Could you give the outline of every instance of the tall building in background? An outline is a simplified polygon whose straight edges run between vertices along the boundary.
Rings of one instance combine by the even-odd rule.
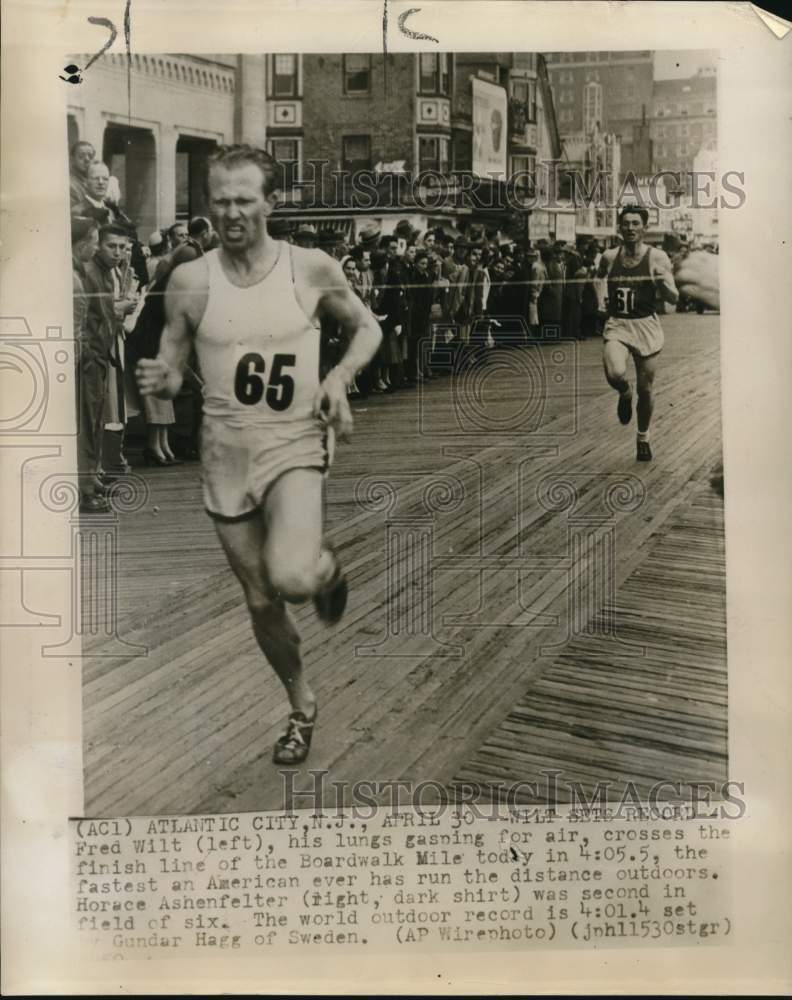
[[[634,51],[574,52],[553,52],[545,54],[557,114],[559,130],[562,136],[590,132],[598,110],[601,117],[597,123],[601,132],[615,135],[621,147],[621,170],[638,173],[646,158],[645,139],[642,146],[641,121],[651,115],[654,77],[653,51],[648,50]]]
[[[653,153],[652,172],[669,171],[683,175],[678,188],[683,191],[687,186],[685,175],[693,170],[696,157],[702,150],[714,148],[717,136],[716,74],[714,68],[701,70],[692,78],[654,81],[651,133]]]

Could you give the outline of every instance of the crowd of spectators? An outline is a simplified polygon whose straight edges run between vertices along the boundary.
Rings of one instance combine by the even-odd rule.
[[[449,369],[448,358],[453,358],[452,366],[478,363],[490,349],[516,347],[533,338],[552,336],[582,338],[600,333],[604,314],[604,286],[595,274],[601,251],[596,241],[582,241],[579,247],[539,240],[535,247],[524,242],[504,241],[474,225],[465,234],[451,233],[441,226],[420,232],[407,220],[399,221],[392,232],[383,235],[378,223],[364,224],[352,244],[336,231],[277,219],[270,222],[272,235],[306,247],[317,247],[339,260],[350,286],[381,323],[384,338],[377,356],[349,390],[353,396],[392,392],[411,387]],[[431,363],[440,351],[444,364]]]
[[[78,474],[81,513],[108,512],[107,487],[131,469],[125,455],[125,434],[128,420],[139,415],[146,425],[145,464],[180,465],[168,433],[175,422],[174,403],[138,395],[133,374],[137,358],[156,356],[164,323],[163,294],[173,268],[204,253],[215,240],[209,221],[201,216],[154,232],[143,243],[134,223],[121,208],[118,186],[90,143],[81,141],[70,150],[70,189],[74,327],[78,425]],[[201,385],[193,366],[188,372],[182,394],[191,397],[192,426],[182,457],[197,458]]]
[[[592,240],[577,243],[507,241],[475,224],[462,233],[443,225],[420,232],[405,218],[384,234],[378,221],[366,220],[350,243],[334,230],[274,217],[269,224],[271,236],[302,246],[317,248],[338,259],[348,284],[380,322],[384,337],[379,352],[350,388],[352,397],[408,389],[459,366],[479,363],[490,351],[522,345],[532,338],[597,336],[604,318],[604,286],[595,274],[602,247]],[[137,359],[156,356],[164,323],[164,291],[173,268],[204,253],[218,243],[207,218],[177,221],[142,240],[120,203],[120,187],[89,142],[77,142],[70,152],[70,179],[74,305],[79,424],[78,449],[81,511],[108,511],[106,492],[112,481],[130,470],[124,451],[126,423],[137,415],[145,422],[144,462],[148,465],[175,465],[198,457],[202,385],[195,357],[189,361],[182,394],[189,399],[189,427],[176,450],[170,432],[177,418],[173,402],[138,395],[133,375]],[[344,349],[339,329],[322,329],[327,365]]]

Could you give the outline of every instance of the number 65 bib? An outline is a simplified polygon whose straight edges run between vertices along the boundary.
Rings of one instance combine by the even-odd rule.
[[[319,358],[320,332],[308,319],[296,299],[287,244],[282,244],[279,258],[270,274],[256,285],[246,288],[233,286],[223,272],[216,251],[206,255],[209,268],[209,295],[205,312],[196,334],[196,345],[204,386],[204,413],[210,417],[230,419],[239,424],[285,423],[311,421],[314,397],[319,384]]]

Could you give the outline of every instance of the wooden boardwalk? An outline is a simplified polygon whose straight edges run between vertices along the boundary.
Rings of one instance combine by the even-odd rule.
[[[577,759],[569,741],[592,748],[587,771],[570,771],[572,779],[631,775],[630,731],[660,730],[672,715],[664,740],[645,751],[653,767],[637,770],[634,779],[725,776],[724,578],[720,503],[708,492],[707,475],[720,457],[718,317],[666,316],[667,345],[660,374],[653,435],[655,462],[635,464],[633,430],[617,425],[613,395],[602,379],[598,344],[552,345],[505,353],[470,380],[439,379],[426,389],[357,403],[355,444],[339,451],[327,494],[327,528],[348,569],[352,595],[345,620],[332,630],[321,626],[309,606],[296,609],[306,666],[321,707],[309,767],[328,770],[328,781],[493,779],[551,762],[566,769]],[[147,655],[107,656],[108,646],[89,642],[83,667],[86,815],[272,809],[283,805],[283,782],[269,757],[288,710],[279,684],[256,648],[238,586],[225,565],[211,523],[202,510],[197,466],[143,471],[151,492],[145,509],[121,518],[117,613],[121,638],[147,647]],[[631,687],[658,701],[651,718],[629,701]],[[618,640],[643,644],[646,657],[613,642],[612,611]],[[542,401],[536,389],[540,375],[553,390]],[[709,546],[695,559],[688,538]],[[509,726],[519,730],[518,740],[502,739]],[[530,692],[543,690],[542,709]],[[296,784],[312,785],[303,771]]]
[[[552,786],[555,801],[570,802],[573,782],[590,802],[598,782],[607,782],[610,800],[618,801],[631,785],[644,801],[653,787],[667,781],[684,787],[692,782],[723,783],[727,777],[727,711],[725,567],[722,503],[707,484],[701,484],[690,502],[679,506],[664,529],[653,536],[644,560],[619,589],[617,601],[587,623],[590,633],[570,640],[503,721],[458,771],[457,783],[487,787],[497,799],[497,784],[527,783],[514,793],[515,802],[546,802]],[[618,622],[618,639],[606,639],[611,617]]]

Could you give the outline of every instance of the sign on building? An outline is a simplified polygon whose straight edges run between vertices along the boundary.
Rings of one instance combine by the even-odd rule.
[[[505,89],[489,82],[473,78],[472,85],[473,111],[472,172],[480,177],[505,179],[507,170],[507,95]]]
[[[555,235],[556,240],[562,240],[571,243],[575,243],[576,233],[576,219],[574,213],[563,214],[558,212],[555,216],[556,230],[555,228]]]

